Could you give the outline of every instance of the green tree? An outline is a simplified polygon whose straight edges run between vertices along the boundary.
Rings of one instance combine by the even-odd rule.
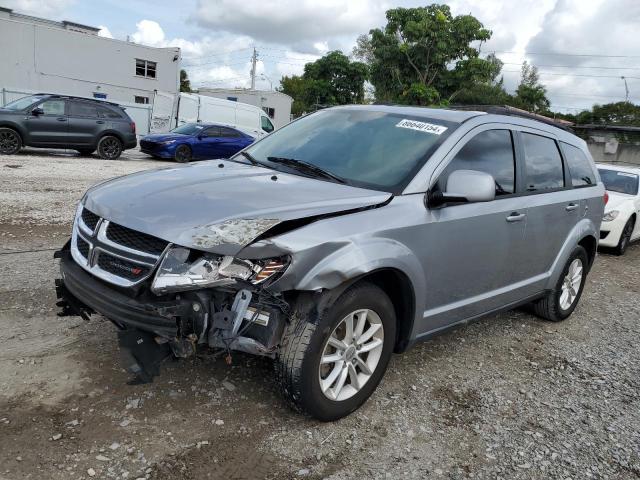
[[[363,103],[365,95],[365,84],[368,74],[368,68],[366,64],[356,61],[352,61],[340,51],[332,51],[316,61],[305,64],[303,76],[286,76],[282,78],[279,90],[291,96],[294,100],[292,112],[295,115],[314,110],[320,105],[337,105],[359,103]]]
[[[386,12],[387,24],[384,30],[378,29],[371,30],[368,43],[362,38],[354,51],[354,56],[364,60],[371,59],[371,82],[375,87],[377,100],[422,105],[428,105],[444,100],[462,88],[463,84],[473,82],[476,76],[486,77],[494,66],[479,57],[479,52],[471,43],[487,41],[492,34],[475,17],[468,15],[453,16],[448,5],[433,4],[426,7],[390,9]]]
[[[522,66],[521,75],[521,80],[516,90],[515,102],[517,107],[536,112],[544,112],[549,111],[550,103],[546,96],[546,88],[540,82],[537,67],[529,64],[525,61]]]
[[[640,106],[632,104],[631,102],[618,102],[601,105],[594,105],[592,109],[581,112],[577,115],[576,122],[581,124],[585,124],[589,123],[596,124],[623,125],[632,126],[640,126]]]
[[[187,74],[186,70],[182,69],[180,71],[180,92],[190,93],[192,90],[191,91],[190,81]]]

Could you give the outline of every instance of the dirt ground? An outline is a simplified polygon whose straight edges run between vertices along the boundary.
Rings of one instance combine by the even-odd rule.
[[[508,312],[459,328],[394,357],[380,387],[362,409],[339,422],[324,425],[289,411],[273,383],[270,360],[234,354],[232,367],[205,353],[192,360],[168,363],[153,385],[128,386],[129,376],[120,365],[114,326],[95,315],[90,322],[56,316],[54,281],[59,271],[52,252],[67,240],[75,206],[88,186],[111,177],[143,169],[172,166],[133,152],[117,161],[78,157],[70,152],[30,152],[0,159],[0,479],[264,479],[432,478],[437,479],[640,479],[640,245],[633,245],[623,258],[601,253],[591,274],[579,307],[568,321],[557,324],[541,321],[522,311]]]

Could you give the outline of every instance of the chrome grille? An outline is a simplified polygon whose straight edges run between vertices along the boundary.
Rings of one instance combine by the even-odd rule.
[[[94,214],[86,209],[79,207],[75,219],[72,237],[71,252],[74,259],[79,265],[97,277],[114,284],[127,287],[140,283],[151,275],[168,247],[169,243],[156,237],[113,223]]]

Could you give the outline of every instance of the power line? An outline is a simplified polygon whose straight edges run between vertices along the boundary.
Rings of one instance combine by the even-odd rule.
[[[565,76],[578,77],[603,78],[620,79],[620,76],[606,75],[598,75],[580,74],[576,74],[557,72],[538,72],[539,75]],[[501,73],[521,73],[521,71],[517,70],[502,70]],[[640,80],[640,77],[624,77],[628,79]]]
[[[581,66],[559,65],[533,65],[539,68],[565,68],[588,69],[595,69],[618,70],[640,70],[640,66],[638,67],[620,67],[598,66]],[[522,63],[506,62],[501,62],[505,65],[522,65]]]
[[[580,54],[558,53],[553,53],[549,52],[545,53],[539,52],[524,52],[502,51],[492,51],[492,53],[509,54],[516,54],[524,56],[532,55],[541,56],[562,56],[583,57],[606,58],[640,58],[640,55],[615,55],[593,54]]]

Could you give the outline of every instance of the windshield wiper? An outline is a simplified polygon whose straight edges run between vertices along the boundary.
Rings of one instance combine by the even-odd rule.
[[[308,162],[291,158],[270,156],[266,159],[272,162],[282,164],[297,170],[311,174],[317,177],[322,177],[333,180],[339,183],[346,184],[346,180],[318,166]]]
[[[257,166],[261,166],[269,168],[267,165],[259,161],[254,157],[252,155],[245,151],[240,151],[239,154],[243,156],[250,161],[250,163]]]

